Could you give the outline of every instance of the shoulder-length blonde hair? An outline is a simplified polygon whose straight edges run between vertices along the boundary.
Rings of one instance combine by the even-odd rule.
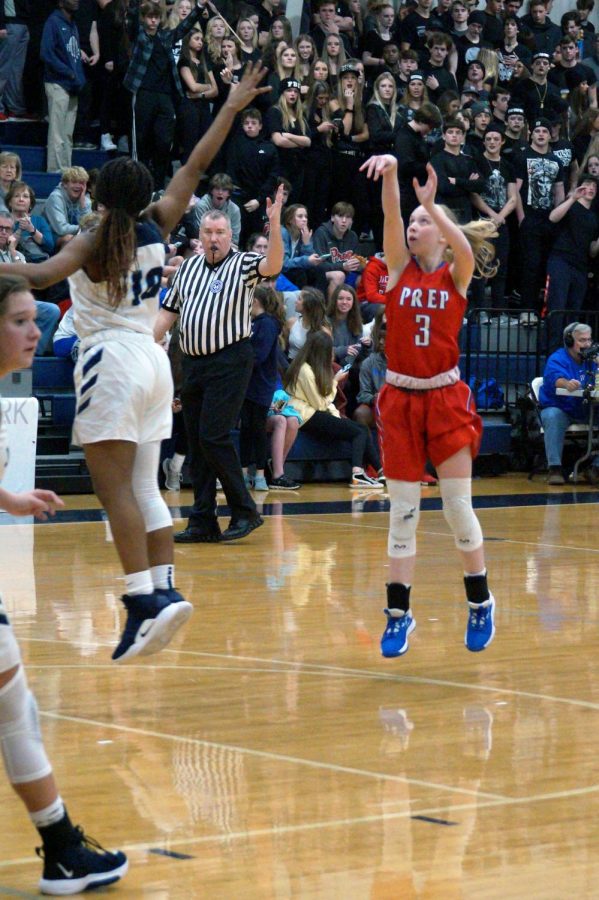
[[[223,17],[219,15],[215,15],[210,18],[206,24],[205,33],[206,50],[212,62],[217,63],[221,57],[221,39],[213,37],[212,31],[215,22],[219,20],[225,23]],[[225,34],[227,34],[225,25]]]
[[[327,36],[323,45],[322,52],[322,59],[329,67],[329,71],[331,68],[331,63],[337,67],[337,76],[339,73],[339,68],[347,61],[347,57],[344,45],[340,35],[332,34]],[[340,48],[338,57],[332,60],[329,56],[327,48],[327,41],[329,37],[335,37],[339,39]]]
[[[281,42],[277,47],[275,51],[275,70],[280,79],[291,77],[299,81],[303,80],[302,79],[299,62],[299,56],[296,49],[291,45]],[[282,55],[286,50],[292,50],[296,55],[296,62],[290,75],[284,68],[281,59]]]
[[[397,84],[393,76],[388,72],[383,72],[375,79],[372,98],[367,105],[375,105],[381,107],[389,116],[391,127],[394,129],[397,117]],[[391,81],[393,85],[393,93],[389,105],[389,111],[387,111],[387,105],[381,98],[379,90],[380,85],[383,80]]]
[[[285,92],[282,92],[276,104],[277,107],[281,110],[284,130],[291,130],[293,126],[294,119],[302,134],[306,136],[308,129],[307,123],[304,114],[304,109],[299,95],[294,109],[290,106],[285,97]]]
[[[242,23],[249,23],[252,27],[253,32],[252,37],[250,41],[251,45],[254,50],[258,47],[258,34],[256,26],[254,22],[248,17],[242,16],[237,23],[237,32],[239,35],[239,28]]]

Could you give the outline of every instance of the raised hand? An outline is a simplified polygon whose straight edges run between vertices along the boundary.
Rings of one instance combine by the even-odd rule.
[[[427,175],[427,182],[422,186],[415,177],[413,180],[413,186],[419,203],[426,208],[434,205],[438,181],[436,172],[429,162],[426,167]]]
[[[252,102],[256,96],[272,91],[270,86],[260,86],[260,83],[267,73],[267,69],[261,65],[261,61],[254,63],[248,63],[245,69],[243,76],[237,85],[231,85],[226,102],[228,106],[240,111]]]
[[[280,217],[282,206],[284,187],[281,183],[277,190],[274,202],[269,198],[266,199],[266,213],[271,226],[273,222],[280,222]]]
[[[393,171],[397,171],[397,159],[390,154],[372,156],[360,166],[360,171],[364,171],[367,177],[376,181],[382,176]]]

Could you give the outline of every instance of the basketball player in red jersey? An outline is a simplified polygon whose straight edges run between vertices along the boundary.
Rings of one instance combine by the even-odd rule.
[[[410,608],[410,590],[414,571],[420,500],[420,478],[427,456],[438,471],[444,513],[463,561],[466,594],[469,610],[464,643],[471,652],[482,651],[494,639],[494,599],[488,588],[481,527],[472,509],[471,490],[472,460],[478,452],[483,428],[468,386],[460,380],[458,336],[467,306],[466,292],[476,268],[483,277],[493,272],[493,249],[488,240],[496,233],[492,223],[484,220],[458,226],[450,211],[435,203],[437,176],[429,164],[425,186],[414,180],[414,190],[421,205],[411,214],[406,238],[402,222],[396,160],[392,155],[373,156],[361,167],[373,180],[383,179],[384,251],[389,271],[386,299],[387,336],[386,353],[388,363],[386,382],[379,394],[377,413],[383,456],[383,463],[391,504],[388,543],[390,581],[387,585],[387,626],[380,642],[384,657],[401,657],[408,649],[408,639],[416,624]]]

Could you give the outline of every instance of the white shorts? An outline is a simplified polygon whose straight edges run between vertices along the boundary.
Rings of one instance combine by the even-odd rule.
[[[109,338],[89,346],[79,355],[74,374],[77,406],[73,431],[73,442],[79,446],[107,440],[121,440],[141,444],[170,438],[172,431],[172,414],[173,384],[169,360],[165,351],[149,336],[115,332]]]

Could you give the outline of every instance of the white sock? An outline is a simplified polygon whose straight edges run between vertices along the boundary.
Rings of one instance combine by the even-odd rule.
[[[167,589],[174,588],[175,581],[174,578],[174,564],[164,564],[162,565],[152,566],[150,570],[154,589]]]
[[[174,473],[179,474],[182,470],[183,464],[185,460],[185,455],[175,453],[171,459],[170,466],[170,470]]]
[[[126,592],[127,596],[137,596],[150,594],[154,592],[154,587],[150,570],[146,570],[141,572],[128,574],[125,576]]]
[[[36,828],[43,828],[54,824],[62,820],[65,814],[65,808],[62,799],[59,795],[54,802],[47,807],[41,810],[29,813],[30,819]]]

